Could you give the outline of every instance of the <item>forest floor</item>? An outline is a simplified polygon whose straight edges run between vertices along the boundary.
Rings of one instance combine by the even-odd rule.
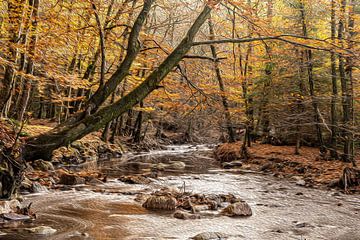
[[[343,175],[344,168],[352,168],[352,163],[346,163],[339,160],[327,160],[319,158],[319,149],[311,147],[302,147],[300,150],[300,155],[294,155],[294,146],[275,146],[267,144],[262,144],[254,143],[248,150],[250,157],[248,160],[241,162],[241,169],[251,170],[252,171],[270,173],[279,178],[289,178],[297,181],[298,185],[313,187],[324,187],[322,186],[334,187],[339,180]],[[218,160],[222,162],[226,166],[230,162],[235,161],[240,158],[241,154],[240,153],[242,142],[238,142],[234,143],[228,143],[221,145],[215,150],[215,154]],[[350,192],[360,192],[360,185],[347,190]],[[356,159],[357,166],[359,166],[360,161],[358,156]]]

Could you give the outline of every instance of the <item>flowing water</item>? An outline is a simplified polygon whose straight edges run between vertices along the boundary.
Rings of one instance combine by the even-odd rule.
[[[98,167],[103,171],[113,177],[109,182],[101,186],[77,186],[67,191],[55,191],[42,194],[26,196],[26,202],[33,202],[33,207],[37,212],[37,219],[30,223],[24,223],[17,226],[9,225],[2,229],[7,235],[0,235],[0,239],[188,239],[202,232],[221,232],[226,234],[232,239],[296,239],[300,240],[327,239],[336,239],[349,240],[360,239],[360,197],[343,195],[336,192],[301,187],[285,180],[279,180],[270,176],[251,173],[222,171],[218,168],[215,161],[210,157],[211,147],[203,146],[172,146],[165,150],[146,153],[125,155],[122,159],[116,159],[99,163]],[[246,218],[233,218],[209,214],[201,219],[191,220],[181,220],[173,218],[171,213],[149,212],[134,200],[138,192],[150,192],[162,186],[186,187],[186,191],[191,191],[195,193],[233,193],[249,203],[253,211],[253,216]],[[130,162],[160,162],[184,161],[187,166],[185,171],[168,172],[149,185],[131,185],[120,182],[115,177],[123,174],[125,163]],[[56,234],[45,236],[29,234],[25,229],[33,226],[49,226],[57,230]]]

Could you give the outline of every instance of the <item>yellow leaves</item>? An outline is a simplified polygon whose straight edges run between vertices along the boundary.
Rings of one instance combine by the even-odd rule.
[[[149,112],[147,113],[155,111],[156,109],[153,107],[141,107],[143,108],[139,107],[135,107],[134,110],[136,111]]]

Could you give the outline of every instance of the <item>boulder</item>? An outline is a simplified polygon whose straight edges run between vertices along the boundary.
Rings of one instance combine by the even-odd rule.
[[[166,195],[162,196],[158,196],[154,195],[149,197],[142,206],[147,209],[154,210],[167,210],[171,211],[175,210],[177,204],[177,200],[174,197]]]
[[[201,233],[192,238],[192,239],[197,240],[216,240],[227,239],[227,235],[222,233],[216,232],[204,232],[206,233]]]
[[[37,160],[32,164],[34,169],[36,170],[45,171],[53,171],[54,169],[54,167],[52,163],[48,161],[41,160]]]
[[[245,202],[237,202],[229,205],[221,211],[221,214],[232,217],[243,216],[250,216],[252,215],[252,211],[249,205]]]
[[[175,218],[184,220],[193,219],[200,219],[200,215],[196,214],[192,214],[184,211],[178,210],[173,214],[174,219]]]
[[[85,184],[85,179],[74,174],[64,173],[60,176],[60,179],[59,184],[68,185],[72,185]]]

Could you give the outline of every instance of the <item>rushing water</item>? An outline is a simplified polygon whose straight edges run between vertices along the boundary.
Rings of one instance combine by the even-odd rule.
[[[36,195],[28,195],[25,201],[34,203],[33,208],[37,210],[37,219],[31,223],[25,223],[19,226],[8,226],[0,231],[8,234],[0,236],[0,239],[188,239],[202,232],[221,232],[229,235],[231,239],[330,239],[351,240],[360,239],[360,196],[347,196],[331,191],[320,190],[300,187],[288,181],[276,179],[270,176],[248,173],[233,173],[220,170],[209,156],[210,148],[203,146],[196,147],[188,146],[172,146],[165,150],[127,156],[123,159],[100,163],[100,168],[114,177],[122,173],[122,166],[129,161],[137,161],[148,162],[152,160],[169,162],[181,160],[187,164],[187,173],[171,172],[164,175],[149,185],[129,185],[114,179],[101,186],[77,186],[68,191],[59,191]],[[142,208],[140,204],[134,201],[137,192],[150,192],[163,186],[170,186],[181,187],[185,185],[187,191],[191,191],[195,193],[232,193],[240,197],[249,203],[253,210],[253,216],[246,218],[231,218],[214,214],[195,220],[181,220],[173,218],[171,213],[150,212]],[[54,235],[41,236],[28,233],[25,229],[30,227],[43,225],[52,227],[58,231]],[[212,168],[205,171],[204,164]]]

